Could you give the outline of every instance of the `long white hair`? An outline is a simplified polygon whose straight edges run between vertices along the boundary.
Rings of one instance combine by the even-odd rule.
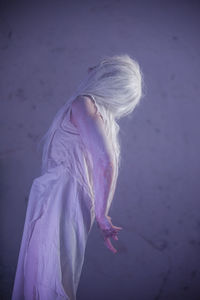
[[[40,140],[38,146],[43,142],[42,165],[42,173],[46,172],[48,156],[48,150],[54,133],[63,117],[64,114],[67,108],[78,95],[92,95],[97,107],[102,116],[105,121],[105,128],[112,141],[116,156],[118,169],[121,161],[120,152],[120,144],[118,134],[119,130],[119,126],[116,121],[117,120],[131,113],[139,103],[142,96],[143,78],[143,74],[136,60],[132,59],[129,55],[125,54],[123,55],[116,55],[109,57],[110,56],[103,57],[99,63],[91,69],[81,82],[73,95],[69,99],[59,110],[56,114],[51,125],[45,135]]]

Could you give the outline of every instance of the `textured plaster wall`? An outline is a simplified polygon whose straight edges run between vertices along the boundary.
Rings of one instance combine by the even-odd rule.
[[[122,163],[113,205],[110,214],[114,224],[124,228],[119,235],[119,241],[113,241],[113,245],[119,250],[116,256],[104,246],[103,241],[95,224],[89,237],[83,270],[77,296],[77,300],[113,300],[185,300],[200,300],[200,188],[199,184],[200,168],[200,123],[199,119],[200,109],[199,89],[200,67],[200,45],[199,34],[200,22],[198,1],[113,1],[61,1],[24,1],[1,1],[0,10],[0,197],[0,299],[10,299],[22,234],[29,192],[33,179],[40,174],[41,155],[35,150],[40,137],[46,132],[57,110],[69,98],[89,67],[94,65],[104,55],[127,53],[138,60],[143,70],[146,88],[146,95],[132,115],[119,121],[122,152]]]

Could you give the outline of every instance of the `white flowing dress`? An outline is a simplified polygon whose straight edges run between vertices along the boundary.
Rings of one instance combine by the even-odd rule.
[[[56,130],[52,139],[49,154],[48,170],[41,176],[34,179],[32,185],[29,196],[24,227],[18,259],[12,296],[12,300],[75,300],[79,281],[83,264],[87,238],[95,219],[94,206],[94,199],[91,176],[92,172],[92,161],[90,155],[86,150],[83,144],[77,129],[70,121],[70,115],[71,105],[69,105],[59,126]]]

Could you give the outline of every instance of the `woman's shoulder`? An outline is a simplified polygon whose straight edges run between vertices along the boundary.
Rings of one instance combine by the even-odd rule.
[[[81,114],[83,113],[88,115],[91,116],[96,116],[97,114],[100,115],[98,111],[97,105],[96,104],[93,98],[89,95],[78,95],[72,103],[72,110],[74,111],[75,115],[76,113]]]

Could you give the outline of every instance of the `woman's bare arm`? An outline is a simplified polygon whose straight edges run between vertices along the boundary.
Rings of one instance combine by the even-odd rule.
[[[105,217],[106,211],[107,202],[111,191],[111,186],[113,178],[114,172],[114,166],[112,149],[110,141],[107,136],[105,132],[104,122],[99,114],[97,114],[96,107],[92,99],[88,97],[84,96],[79,96],[73,101],[72,106],[72,121],[74,125],[78,128],[83,142],[91,154],[93,163],[93,179],[95,198],[95,215],[98,222]]]
[[[72,115],[71,115],[73,124],[78,128],[83,142],[91,154],[93,162],[93,179],[95,203],[95,214],[98,226],[101,230],[106,246],[114,253],[118,252],[113,246],[110,240],[111,236],[114,240],[118,240],[117,234],[122,228],[113,225],[109,216],[106,216],[106,209],[109,196],[113,196],[113,192],[111,189],[112,185],[112,181],[114,178],[114,164],[111,143],[105,132],[104,122],[99,114],[97,113],[95,104],[89,97],[83,96],[79,96],[72,102]]]

